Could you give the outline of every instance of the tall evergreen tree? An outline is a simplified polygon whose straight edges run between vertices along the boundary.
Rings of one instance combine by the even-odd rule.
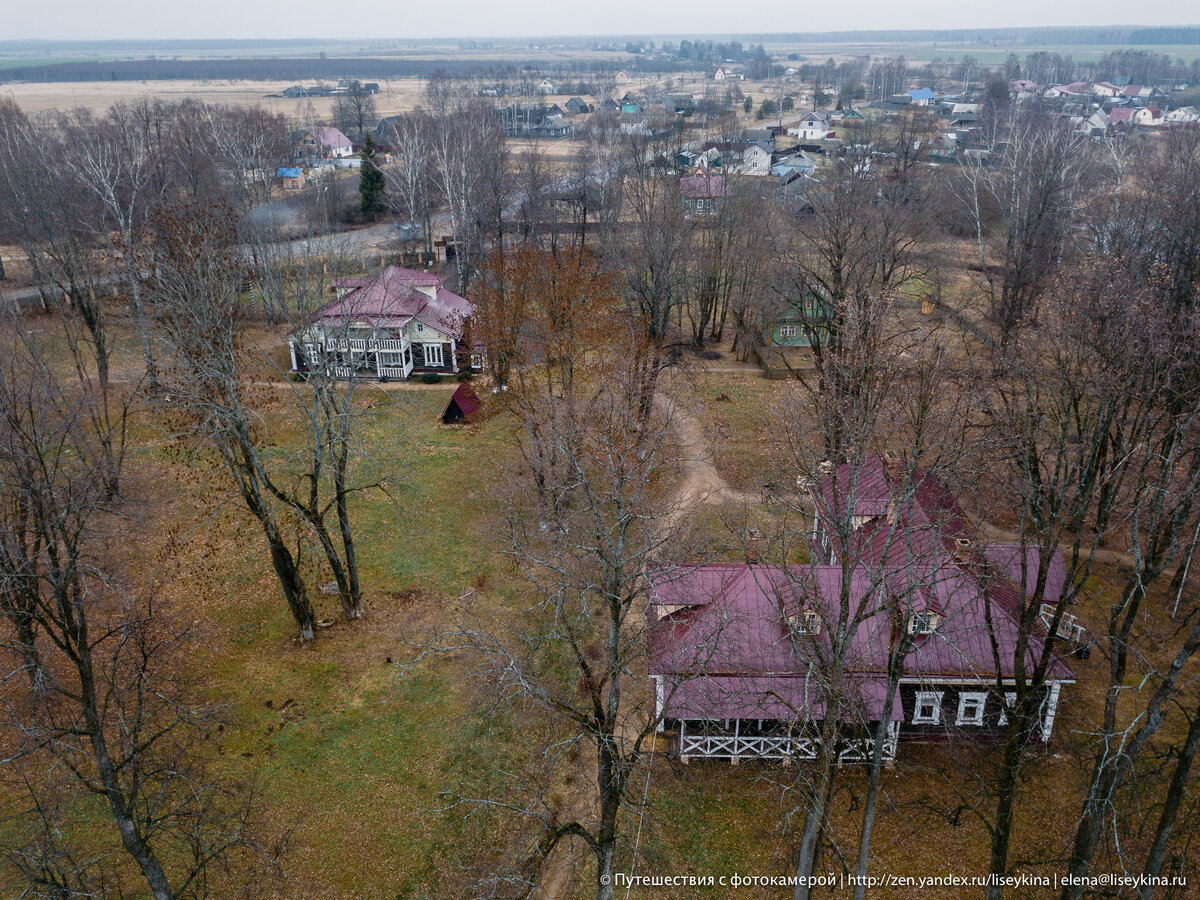
[[[377,218],[379,213],[387,210],[386,187],[385,178],[376,160],[374,141],[368,133],[364,138],[360,155],[362,162],[359,187],[361,212],[365,215],[373,215]]]

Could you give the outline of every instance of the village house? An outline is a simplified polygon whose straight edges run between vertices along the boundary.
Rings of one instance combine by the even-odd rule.
[[[1154,106],[1149,106],[1136,109],[1132,111],[1131,121],[1134,125],[1154,127],[1163,124],[1163,115],[1162,110]]]
[[[830,683],[838,683],[841,762],[865,760],[875,728],[886,721],[885,759],[894,759],[902,742],[997,741],[1003,738],[1015,692],[997,688],[997,657],[1001,685],[1014,685],[1018,609],[1039,582],[1039,552],[1013,543],[986,542],[941,482],[921,468],[907,488],[894,462],[874,455],[854,474],[846,464],[809,488],[816,511],[808,563],[782,567],[754,562],[657,569],[648,573],[649,664],[662,736],[676,747],[681,759],[816,758]],[[1048,672],[1030,740],[1050,741],[1063,687],[1076,680],[1064,657],[1084,633],[1071,617],[1064,617]],[[844,601],[848,618],[860,621],[839,676],[823,671],[832,629],[839,621]],[[1056,550],[1043,577],[1045,588],[1039,628],[1063,602],[1067,567]],[[898,681],[887,677],[887,649],[894,639],[892,608],[898,608],[908,647]],[[851,523],[854,531],[846,546],[839,546],[834,520]],[[852,560],[844,573],[842,555]]]
[[[1008,83],[1009,93],[1012,100],[1019,101],[1027,100],[1035,96],[1040,87],[1037,83],[1027,79],[1016,79]]]
[[[1053,86],[1045,91],[1044,96],[1051,99],[1079,97],[1085,97],[1090,95],[1090,86],[1087,82],[1078,81],[1063,85]]]
[[[337,128],[327,127],[310,130],[296,131],[289,135],[288,142],[291,147],[292,159],[297,162],[308,161],[315,162],[322,159],[345,159],[354,156],[353,142]]]
[[[772,159],[772,154],[769,146],[764,143],[747,143],[741,148],[740,159],[736,160],[731,170],[743,175],[754,176],[764,176],[770,174]]]
[[[464,332],[473,308],[467,300],[444,288],[445,278],[426,272],[389,266],[373,276],[338,280],[333,283],[337,298],[319,308],[309,321],[288,336],[293,371],[301,374],[326,368],[339,378],[406,379],[415,373],[458,373],[464,358],[471,359]]]
[[[937,99],[936,95],[931,89],[922,87],[923,88],[911,89],[906,92],[909,98],[910,105],[926,107],[936,103]]]
[[[686,215],[707,215],[715,212],[721,203],[731,192],[724,176],[706,173],[681,178],[679,183],[682,204]]]
[[[565,104],[565,112],[570,115],[577,115],[589,112],[589,105],[580,97],[576,96],[570,98]]]
[[[782,178],[794,174],[799,174],[805,176],[811,176],[816,168],[815,160],[804,150],[782,156],[770,167],[770,174],[775,177]]]
[[[827,112],[815,110],[806,115],[795,124],[788,129],[788,134],[802,140],[820,140],[826,138],[830,132],[830,128]]]

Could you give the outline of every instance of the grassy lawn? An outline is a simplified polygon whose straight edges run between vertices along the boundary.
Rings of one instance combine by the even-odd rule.
[[[711,446],[713,464],[724,479],[733,487],[743,491],[760,492],[767,483],[780,485],[795,480],[794,468],[788,464],[778,425],[781,403],[792,386],[787,379],[770,380],[756,376],[732,376],[725,374],[698,375],[694,382],[695,410]]]
[[[291,898],[433,898],[466,896],[467,879],[497,866],[511,836],[494,818],[451,806],[454,791],[472,792],[521,762],[517,715],[488,719],[476,713],[473,679],[464,659],[442,654],[410,667],[429,631],[449,625],[448,605],[469,589],[492,612],[506,610],[515,582],[501,550],[499,489],[516,460],[509,420],[499,413],[464,428],[441,427],[436,420],[455,385],[428,389],[361,389],[357,481],[374,486],[356,496],[352,513],[358,537],[366,617],[349,625],[341,621],[336,601],[317,590],[328,579],[302,529],[292,522],[319,617],[329,622],[311,645],[301,646],[265,553],[262,533],[225,491],[222,473],[211,461],[166,436],[157,414],[143,413],[135,423],[130,461],[131,551],[145,570],[171,573],[164,593],[197,635],[193,671],[205,694],[224,707],[224,726],[210,734],[208,745],[219,772],[255,785],[264,832],[273,840],[290,832],[276,896]],[[791,872],[799,822],[781,825],[791,804],[785,789],[797,770],[769,763],[678,765],[661,756],[635,777],[631,795],[649,799],[644,817],[635,803],[625,809],[630,841],[640,828],[638,875],[779,875]],[[995,753],[904,744],[895,768],[885,776],[871,870],[913,875],[978,874],[986,869],[987,838],[977,819],[960,809]],[[785,485],[790,475],[775,412],[794,385],[752,376],[712,373],[694,378],[689,399],[712,446],[716,468],[736,489],[757,492],[766,480]],[[1052,860],[1062,854],[1076,812],[1056,799],[1079,794],[1082,767],[1060,752],[1095,719],[1101,692],[1083,683],[1065,691],[1056,726],[1057,744],[1035,754],[1026,770],[1013,860]],[[770,528],[759,509],[730,503],[702,508],[692,522],[700,546],[714,559],[742,560],[745,525]],[[290,385],[257,385],[252,397],[264,420],[268,460],[282,470],[302,440]],[[853,860],[864,786],[861,770],[845,769],[831,827],[840,852]],[[633,890],[630,897],[726,897],[731,890],[665,887]],[[1098,653],[1075,670],[1094,685],[1105,664]],[[137,344],[121,335],[122,370],[136,371]],[[743,887],[738,897],[779,897],[787,890]],[[591,878],[584,860],[575,896],[587,897]],[[923,891],[932,900],[962,896],[954,888]],[[840,871],[834,854],[825,855],[822,871]],[[259,349],[278,353],[269,336],[259,335]],[[1095,621],[1101,604],[1087,603],[1083,615]],[[925,844],[937,845],[935,858],[912,850]],[[912,893],[884,890],[875,896],[904,898]],[[1052,861],[1027,869],[1050,872]]]

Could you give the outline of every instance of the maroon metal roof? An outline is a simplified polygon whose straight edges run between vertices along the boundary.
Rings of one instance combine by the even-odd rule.
[[[342,297],[323,306],[317,313],[317,318],[325,327],[335,328],[357,321],[381,328],[399,329],[413,319],[457,339],[463,336],[463,324],[473,311],[473,306],[465,299],[441,287],[445,279],[428,273],[388,266],[373,277],[362,279],[344,279],[334,285],[354,288]],[[421,287],[434,288],[430,297]]]
[[[728,675],[667,679],[663,693],[665,717],[677,719],[771,719],[779,721],[805,720],[818,721],[825,717],[826,697],[819,681],[798,674],[770,674],[766,675]],[[847,678],[840,693],[844,707],[840,715],[843,720],[877,721],[881,718],[886,696],[886,680],[853,675]],[[897,722],[904,718],[898,688],[894,695],[890,719]]]
[[[724,176],[704,174],[680,178],[680,188],[682,196],[689,199],[700,199],[724,197],[730,193]]]
[[[449,403],[457,405],[462,414],[462,419],[468,419],[481,407],[481,401],[468,384],[464,382],[454,392]]]
[[[856,529],[845,573],[841,564],[781,567],[753,564],[714,564],[689,569],[664,567],[648,573],[651,624],[649,671],[687,687],[677,704],[712,705],[723,712],[708,718],[771,718],[768,686],[784,679],[794,707],[799,676],[821,678],[831,645],[829,631],[842,620],[859,622],[845,659],[847,669],[865,680],[859,694],[883,700],[888,649],[895,624],[889,614],[888,596],[903,596],[914,611],[933,610],[944,618],[934,633],[916,638],[904,662],[904,677],[990,681],[995,678],[994,636],[1003,678],[1013,678],[1019,611],[1036,582],[1040,557],[1038,548],[1026,548],[1025,592],[1021,592],[1021,546],[1014,544],[981,545],[973,526],[944,485],[925,470],[917,470],[909,497],[898,497],[882,459],[873,456],[854,473],[845,466],[811,490],[823,514],[841,507],[854,515],[877,517]],[[1047,570],[1045,599],[1057,601],[1065,590],[1066,566],[1057,550]],[[807,611],[816,612],[823,624],[817,635],[794,633],[787,619]],[[1071,670],[1057,654],[1047,673],[1050,680],[1074,681]],[[1024,661],[1032,669],[1041,643],[1035,640]],[[712,685],[691,686],[715,678]]]

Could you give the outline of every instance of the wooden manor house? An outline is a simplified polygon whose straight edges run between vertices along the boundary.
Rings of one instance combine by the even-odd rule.
[[[884,759],[894,760],[901,741],[1001,740],[1016,693],[999,689],[992,641],[994,635],[1003,686],[1013,685],[1018,611],[1029,598],[1042,598],[1031,648],[1040,648],[1057,604],[1065,602],[1066,565],[1056,549],[1038,594],[1039,552],[1015,543],[983,542],[956,500],[932,474],[919,468],[905,487],[897,467],[874,455],[861,464],[856,475],[845,465],[809,488],[816,509],[808,563],[784,567],[756,563],[663,567],[648,574],[649,672],[654,683],[660,730],[685,762],[693,758],[815,759],[827,702],[839,705],[839,762],[867,760],[878,724],[887,716]],[[1064,615],[1040,699],[1038,721],[1029,739],[1049,741],[1062,688],[1076,679],[1064,658],[1084,636],[1072,616]],[[838,630],[842,600],[848,604],[846,621],[859,621],[842,665],[830,665],[830,630]],[[888,646],[894,643],[906,650],[899,680],[888,678]],[[1035,649],[1026,652],[1026,672],[1033,668]]]
[[[454,374],[466,366],[482,366],[481,355],[472,356],[469,344],[465,344],[465,329],[473,308],[470,302],[444,288],[445,277],[390,265],[374,276],[333,281],[336,298],[320,307],[308,322],[289,336],[292,370],[302,374],[325,367],[340,379],[353,377],[375,380],[406,379],[415,373]]]

